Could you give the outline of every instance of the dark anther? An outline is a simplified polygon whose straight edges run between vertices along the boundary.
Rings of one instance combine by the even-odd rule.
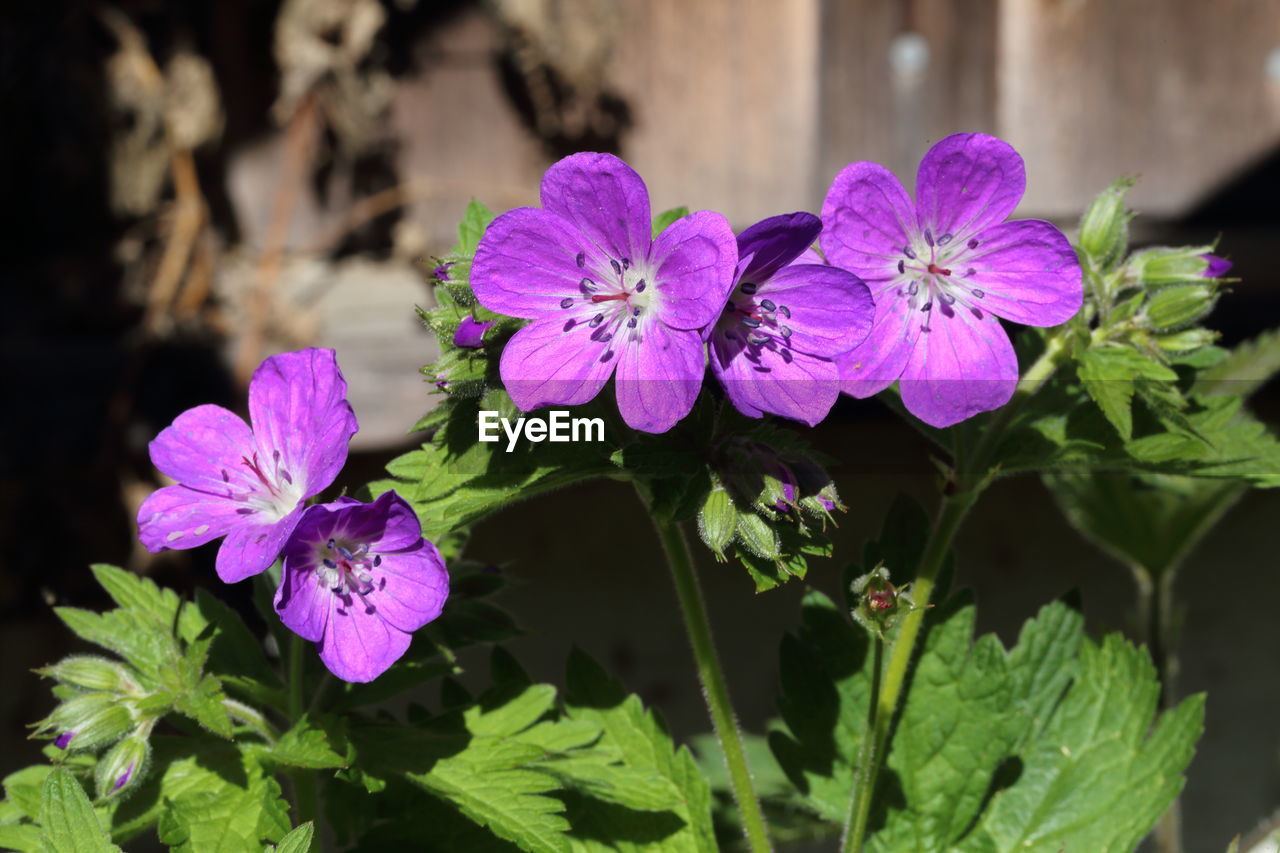
[[[899,260],[897,267],[899,273],[902,274],[905,272],[905,260]]]
[[[967,244],[968,248],[972,250],[977,248],[980,242],[975,238],[971,238]]]
[[[784,305],[780,305],[778,309],[786,318],[790,319],[792,315],[791,311],[788,307]]]
[[[915,260],[917,257],[913,250],[908,246],[903,246],[903,253],[906,257],[910,259]]]
[[[976,288],[971,291],[973,296],[980,299],[985,297],[985,291]]]
[[[779,325],[779,331],[783,338],[790,338],[793,332],[791,328],[785,325]]]
[[[919,289],[919,284],[917,280],[912,280],[909,284],[907,289],[909,294],[913,296],[917,294]]]
[[[771,312],[776,310],[776,304],[770,300],[766,299],[761,301],[760,306],[767,312]]]
[[[327,568],[332,569],[336,569],[337,565],[335,561],[325,558],[322,562]]]
[[[598,288],[595,282],[588,278],[583,278],[580,283],[580,286],[583,291],[588,293],[593,292]]]
[[[583,268],[585,265],[585,252],[579,252],[576,257],[576,263],[579,268]]]
[[[938,245],[945,245],[952,240],[954,235],[948,232],[942,235],[937,238]]]
[[[622,272],[622,268],[618,261],[614,259],[610,259],[610,263],[612,268],[615,273],[620,275]]]
[[[627,324],[629,328],[636,328],[638,321],[634,316],[628,320]]]
[[[589,323],[590,328],[596,328],[603,322],[605,314],[601,313],[594,316]]]
[[[751,282],[743,282],[740,286],[740,288],[744,294],[751,295],[755,294],[758,288],[758,284]]]
[[[640,279],[637,283],[635,287],[635,292],[640,293],[645,290],[647,285],[645,279]]]
[[[621,261],[623,269],[630,269],[630,259],[625,257]]]
[[[927,312],[931,310],[933,306],[932,300],[925,302],[921,309],[923,312]]]
[[[934,239],[931,229],[926,228],[923,232],[924,237],[927,244],[932,248],[935,244]]]
[[[564,309],[570,308],[574,304],[575,300],[570,297],[566,297],[560,301],[560,307]]]
[[[336,543],[334,538],[330,538],[327,543],[327,548],[331,550],[335,549]]]
[[[748,316],[743,318],[741,322],[746,326],[750,328],[757,328],[761,326],[761,321],[758,317]]]
[[[949,305],[953,304],[956,300],[955,296],[951,294],[943,292],[944,293],[940,293],[939,298],[944,304]]]
[[[371,564],[375,567],[380,567],[382,561],[380,555],[375,555]]]

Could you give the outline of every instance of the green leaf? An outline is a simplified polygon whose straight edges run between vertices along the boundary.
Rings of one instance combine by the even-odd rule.
[[[157,826],[160,840],[171,847],[175,853],[238,853],[245,850],[260,850],[264,841],[278,841],[289,831],[288,806],[275,779],[265,773],[252,754],[257,745],[249,745],[243,750],[216,741],[206,741],[200,745],[198,752],[172,762],[165,770],[161,782],[161,791],[166,806]]]
[[[40,803],[41,843],[45,853],[109,853],[120,850],[110,842],[109,836],[80,785],[68,770],[58,768],[49,773],[42,785]]]
[[[1152,723],[1159,691],[1153,667],[1146,653],[1113,633],[1098,646],[1086,641],[1081,648],[1080,673],[1041,731],[1020,751],[1021,772],[1012,784],[996,793],[973,831],[958,848],[963,851],[1084,850],[1106,853],[1133,850],[1183,787],[1183,775],[1203,726],[1203,696],[1190,697]]]
[[[221,737],[232,738],[232,722],[224,704],[225,697],[218,679],[211,675],[206,675],[191,688],[174,696],[173,708],[194,720],[206,729]]]
[[[689,214],[689,208],[682,206],[667,210],[659,214],[654,218],[652,226],[652,237],[656,239],[658,235],[677,220]]]
[[[245,679],[255,681],[271,689],[281,688],[280,679],[265,657],[261,640],[255,637],[238,614],[204,589],[196,591],[194,603],[188,602],[183,606],[179,621],[179,635],[186,643],[194,643],[208,626],[213,626],[212,644],[209,649],[208,669],[219,677],[234,676],[239,680],[233,683],[243,684]]]
[[[31,824],[0,824],[0,848],[17,851],[21,853],[42,853],[41,831],[39,827]]]
[[[574,788],[596,799],[640,811],[674,811],[683,804],[682,795],[671,780],[652,769],[641,769],[602,761],[603,756],[589,755],[555,758],[538,766],[556,778],[566,787]]]
[[[1222,361],[1198,373],[1194,390],[1204,396],[1227,394],[1248,397],[1264,385],[1280,371],[1280,329],[1274,329],[1238,345]]]
[[[1079,356],[1078,375],[1087,391],[1122,437],[1127,440],[1133,436],[1131,402],[1134,391],[1134,380],[1140,377],[1166,381],[1175,381],[1178,375],[1165,366],[1129,347],[1092,347]]]
[[[279,738],[275,744],[264,750],[263,756],[290,767],[317,769],[344,767],[348,764],[343,753],[336,750],[335,746],[345,752],[345,739],[340,734],[340,721],[336,718],[325,719],[326,726],[321,726],[305,716]]]
[[[158,668],[178,655],[177,648],[170,633],[149,620],[139,621],[122,608],[100,614],[77,608],[55,607],[54,612],[75,634],[85,640],[120,654],[145,678],[155,679]]]
[[[687,748],[676,749],[658,718],[644,708],[637,696],[630,696],[589,657],[575,648],[570,655],[566,679],[565,708],[570,719],[594,722],[604,730],[597,748],[614,748],[627,768],[652,771],[669,782],[680,797],[678,805],[671,810],[678,820],[672,821],[657,813],[605,808],[588,800],[567,798],[576,849],[718,851],[711,821],[711,792]]]
[[[173,626],[179,607],[179,599],[172,590],[159,588],[154,582],[123,569],[106,564],[95,564],[90,568],[99,583],[119,606],[136,618],[148,620],[165,629],[169,629]]]
[[[271,848],[275,853],[310,853],[314,831],[314,823],[307,822],[292,830],[283,837],[278,844]]]
[[[494,214],[482,203],[474,199],[470,201],[458,228],[459,243],[455,253],[473,255],[477,249],[478,244],[489,224],[494,218]]]

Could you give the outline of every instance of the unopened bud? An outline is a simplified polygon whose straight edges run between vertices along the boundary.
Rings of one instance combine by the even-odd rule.
[[[856,622],[872,634],[883,639],[900,614],[915,607],[909,594],[891,583],[889,569],[879,564],[872,571],[857,578],[851,585],[853,606],[852,615]]]
[[[1189,352],[1212,344],[1218,337],[1218,333],[1204,328],[1193,328],[1164,335],[1155,338],[1155,344],[1163,351],[1173,353]]]
[[[1226,259],[1211,253],[1205,253],[1200,256],[1206,261],[1207,265],[1203,275],[1207,278],[1220,278],[1226,275],[1233,267],[1233,263]]]
[[[63,749],[74,750],[88,750],[116,740],[133,727],[135,720],[128,703],[123,702],[118,695],[105,692],[94,692],[76,696],[62,703],[44,720],[37,726],[40,732],[58,732],[55,745]]]
[[[777,533],[768,522],[752,511],[738,514],[736,529],[737,537],[740,544],[748,550],[760,557],[775,561],[781,554],[781,544]]]
[[[1179,284],[1201,283],[1205,278],[1210,263],[1204,257],[1207,246],[1192,247],[1156,247],[1134,253],[1127,263],[1127,276],[1151,288],[1158,288]]]
[[[1083,216],[1080,226],[1079,244],[1090,256],[1098,268],[1105,268],[1120,258],[1123,254],[1128,242],[1128,223],[1133,215],[1125,210],[1125,194],[1135,184],[1132,178],[1122,178],[1101,192],[1093,201]]]
[[[150,750],[149,741],[145,733],[136,731],[117,743],[100,758],[95,769],[95,784],[98,797],[113,797],[136,785],[144,775]]]
[[[108,691],[120,693],[134,692],[139,688],[121,663],[104,658],[91,656],[73,656],[37,671],[40,675],[53,678],[62,683],[88,690],[99,691]]]
[[[1152,327],[1159,330],[1172,330],[1185,327],[1204,317],[1211,311],[1217,296],[1211,287],[1201,284],[1172,286],[1166,287],[1154,293],[1147,304],[1146,313]]]
[[[738,513],[729,494],[723,486],[717,485],[709,493],[698,515],[698,531],[703,541],[721,560],[725,559],[724,551],[733,540],[738,521]]]

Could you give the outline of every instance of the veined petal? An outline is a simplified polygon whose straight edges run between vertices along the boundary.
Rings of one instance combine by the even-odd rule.
[[[581,281],[592,278],[599,263],[599,252],[586,235],[561,216],[535,208],[517,208],[500,215],[490,224],[480,242],[472,263],[470,283],[478,301],[488,309],[507,316],[535,319],[557,311],[562,299],[582,299]],[[584,259],[581,266],[576,262],[580,253]]]
[[[875,319],[870,333],[860,345],[843,356],[838,357],[843,392],[858,398],[869,397],[885,389],[901,376],[920,338],[923,319],[920,312],[911,308],[907,300],[897,290],[904,285],[883,285],[876,295]]]
[[[820,244],[828,263],[851,271],[869,283],[896,276],[896,266],[916,230],[916,212],[911,200],[896,177],[881,165],[869,162],[857,162],[845,167],[837,176],[824,201],[821,218],[823,225]]]
[[[311,348],[270,357],[254,372],[249,389],[249,410],[261,463],[276,478],[273,453],[280,452],[280,480],[290,482],[303,498],[315,495],[331,484],[345,463],[350,439],[358,429],[356,418],[346,398],[347,386],[337,365],[335,352],[330,349]]]
[[[782,269],[758,289],[757,299],[766,296],[778,306],[785,306],[791,316],[778,316],[777,321],[792,329],[792,348],[817,356],[830,357],[845,353],[861,344],[869,334],[875,314],[875,308],[869,288],[853,274],[843,269],[827,265],[793,265]]]
[[[625,258],[634,261],[646,257],[651,241],[651,219],[648,193],[642,178],[628,165],[614,155],[598,153],[579,153],[562,159],[547,170],[541,184],[541,201],[544,209],[563,218],[579,231],[607,257],[618,260]]]
[[[420,520],[411,506],[394,491],[386,491],[371,503],[352,501],[340,505],[348,511],[341,514],[341,528],[334,533],[355,541],[369,542],[371,549],[380,553],[415,547],[422,541],[422,534]]]
[[[791,263],[814,243],[822,229],[820,218],[806,212],[798,212],[768,218],[751,226],[738,235],[737,241],[739,258],[751,256],[750,262],[739,278],[745,281],[759,282],[767,279],[784,266]]]
[[[314,543],[328,539],[329,530],[318,530],[320,524],[332,526],[332,512],[320,504],[309,508],[295,529],[295,534],[287,543],[284,549],[281,577],[274,599],[274,606],[283,624],[304,639],[318,643],[323,637],[334,593],[320,582],[317,576],[318,558]]]
[[[215,565],[218,576],[224,583],[233,583],[260,573],[268,568],[277,559],[306,508],[300,505],[295,510],[277,521],[266,523],[250,522],[233,527],[228,533],[218,552]],[[255,519],[261,516],[245,516],[246,519]]]
[[[936,306],[929,321],[930,332],[922,334],[901,377],[900,388],[903,402],[907,409],[926,423],[939,429],[950,426],[981,412],[993,410],[1007,403],[1015,390],[1019,374],[1016,357],[1008,337],[996,317],[984,312],[981,320],[971,311],[958,304],[952,307]]]
[[[368,598],[382,618],[393,627],[406,632],[412,632],[432,621],[440,615],[449,591],[449,578],[444,562],[435,546],[420,537],[418,546],[392,554],[383,554],[378,587]]]
[[[1015,209],[1025,192],[1025,167],[1021,157],[1007,142],[979,132],[950,135],[936,143],[922,159],[917,174],[916,193],[919,229],[929,229],[935,240],[949,233],[954,240],[964,240],[975,233],[1004,221]]]
[[[181,485],[170,485],[157,490],[147,497],[139,509],[137,519],[140,540],[150,553],[156,553],[168,549],[186,549],[196,547],[226,534],[234,527],[245,522],[245,505]]]
[[[254,455],[256,448],[252,432],[241,418],[223,407],[215,405],[202,405],[183,412],[150,443],[149,450],[152,462],[161,472],[179,482],[212,494],[223,495],[245,491],[244,476],[250,476],[243,460]]]
[[[1082,274],[1076,253],[1063,233],[1051,223],[1038,220],[1019,220],[996,225],[977,234],[978,247],[963,256],[962,266],[975,270],[965,283],[984,291],[981,306],[1008,320],[1032,326],[1051,326],[1066,322],[1079,311],[1083,296]]]
[[[643,328],[643,337],[639,340],[627,339],[626,347],[618,359],[616,390],[619,409],[625,422],[634,429],[652,433],[666,432],[689,413],[697,397],[705,370],[705,355],[702,336],[695,330],[672,329],[655,320],[650,320]]]
[[[611,327],[608,321],[594,328],[590,324],[591,317],[598,313],[607,313],[610,309],[606,303],[599,311],[591,307],[541,319],[519,330],[506,344],[500,357],[500,372],[505,388],[520,409],[527,411],[549,405],[578,405],[593,399],[607,381],[616,364],[616,356],[605,354],[614,352],[612,341],[603,339]]]
[[[733,285],[738,259],[737,243],[728,221],[720,214],[710,211],[699,211],[674,221],[654,240],[649,263],[656,269],[657,289],[655,308],[662,322],[674,329],[700,329],[714,322],[723,308]]]
[[[736,335],[734,340],[728,340],[721,330],[712,335],[711,367],[724,387],[730,400],[741,413],[750,417],[760,417],[766,412],[794,419],[813,426],[825,418],[840,393],[840,379],[837,364],[829,359],[815,357],[802,352],[785,351],[779,346],[747,346],[744,335]]]
[[[411,642],[411,635],[395,628],[382,618],[376,607],[355,595],[330,595],[326,630],[319,643],[319,657],[333,674],[344,681],[362,683],[370,681],[383,673],[404,654]]]

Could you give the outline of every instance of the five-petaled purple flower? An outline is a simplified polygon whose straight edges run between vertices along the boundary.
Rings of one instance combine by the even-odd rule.
[[[735,407],[746,416],[761,417],[766,411],[814,425],[824,419],[841,391],[837,357],[859,345],[869,333],[875,309],[868,289],[853,273],[828,265],[795,262],[810,248],[822,228],[820,219],[806,212],[772,217],[750,227],[737,237],[740,271],[728,302],[711,335],[711,366]]]
[[[488,228],[475,253],[470,280],[479,302],[495,312],[534,320],[511,337],[501,355],[500,372],[508,393],[523,411],[549,405],[578,405],[593,399],[616,370],[616,392],[622,418],[634,429],[657,433],[667,431],[690,411],[699,391],[705,368],[702,330],[717,319],[731,288],[737,260],[736,240],[725,217],[706,210],[683,217],[652,239],[648,191],[641,177],[619,158],[606,154],[586,153],[569,156],[550,167],[541,183],[542,208],[517,208],[498,217]]]
[[[955,134],[933,145],[918,167],[915,205],[891,172],[872,162],[853,163],[839,173],[823,204],[821,245],[828,262],[856,273],[871,286],[876,300],[875,325],[866,342],[842,359],[843,390],[859,398],[873,395],[898,380],[905,407],[931,426],[945,427],[1007,403],[1015,388],[1019,372],[1013,348],[997,317],[1028,325],[1053,326],[1069,320],[1081,307],[1083,292],[1079,261],[1065,236],[1051,223],[1035,220],[1005,222],[1023,195],[1026,175],[1021,157],[1007,142],[982,134]]]
[[[302,637],[318,644],[320,658],[333,674],[347,682],[366,682],[376,678],[404,654],[410,643],[411,633],[439,616],[448,593],[449,580],[443,559],[433,544],[423,538],[419,519],[410,505],[393,492],[386,492],[370,505],[346,498],[308,508],[285,547],[281,581],[274,602],[283,624]]]
[[[249,388],[249,409],[252,429],[237,415],[217,405],[202,405],[182,413],[150,443],[150,456],[157,469],[178,482],[155,491],[138,510],[139,537],[149,551],[193,548],[225,535],[215,565],[223,582],[235,582],[263,571],[274,562],[304,511],[303,502],[332,483],[346,461],[349,440],[359,427],[346,397],[346,386],[332,350],[314,348],[269,357],[254,373]]]

